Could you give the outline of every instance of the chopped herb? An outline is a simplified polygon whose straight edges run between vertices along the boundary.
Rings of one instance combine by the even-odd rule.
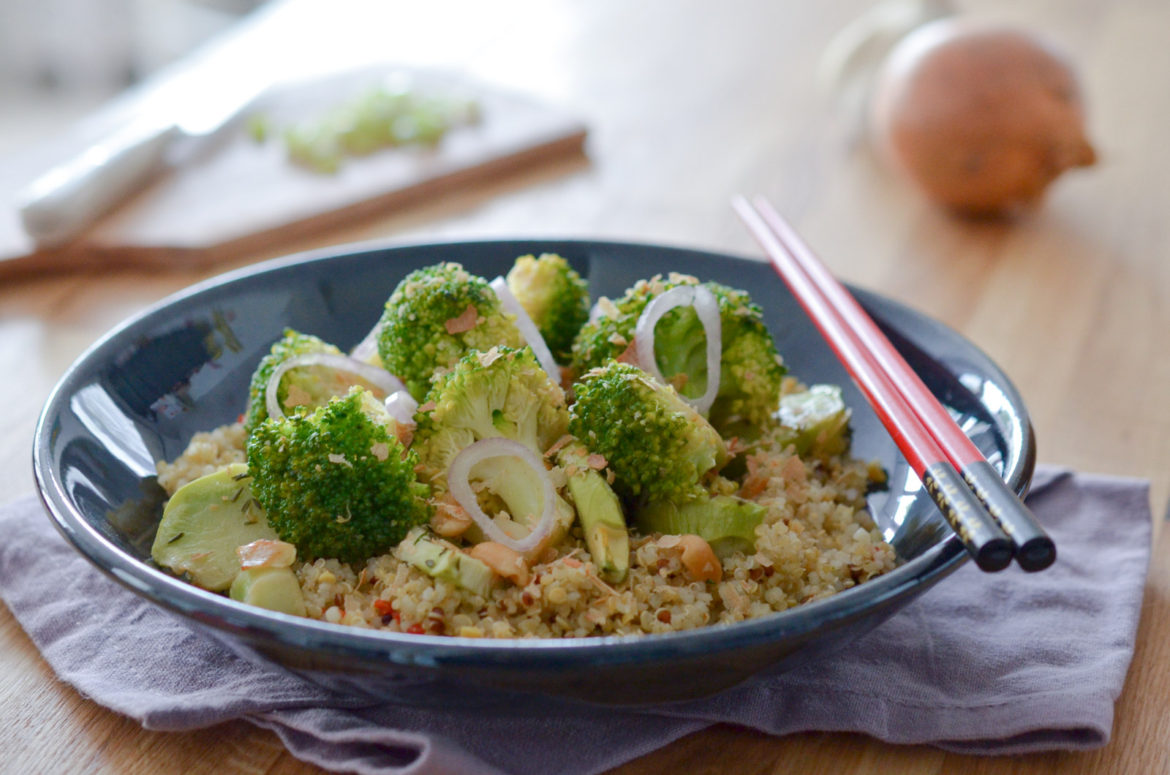
[[[270,123],[267,116],[258,113],[248,117],[246,125],[249,137],[254,142],[258,144],[264,143],[267,139],[271,130]]]

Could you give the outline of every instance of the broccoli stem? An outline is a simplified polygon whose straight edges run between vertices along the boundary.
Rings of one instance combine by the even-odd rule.
[[[567,474],[567,489],[583,531],[584,540],[602,578],[612,583],[620,583],[627,575],[629,567],[629,537],[621,503],[603,475],[590,464],[590,452],[581,442],[573,441],[561,448],[557,455],[557,461]]]
[[[569,477],[567,487],[574,504],[583,532],[585,542],[602,578],[611,583],[619,583],[625,579],[629,568],[629,543],[628,532],[620,503],[616,495],[598,472],[589,468],[578,468],[577,472]]]
[[[241,570],[236,576],[229,589],[229,596],[234,600],[259,607],[296,616],[306,616],[306,609],[301,587],[295,573],[289,567],[255,567]]]
[[[777,415],[782,427],[780,437],[783,442],[792,444],[799,456],[830,457],[843,454],[849,450],[851,440],[850,411],[843,401],[840,386],[818,384],[810,387],[807,391],[786,395],[781,399]]]
[[[721,559],[737,551],[750,552],[755,549],[755,529],[762,521],[766,511],[763,506],[734,496],[720,495],[681,503],[658,501],[650,503],[635,514],[635,522],[641,532],[677,535],[697,535],[706,540]]]
[[[490,594],[494,581],[494,575],[491,569],[480,560],[458,550],[455,546],[430,535],[424,529],[416,528],[410,532],[396,549],[397,556],[431,577],[448,582],[487,598]]]

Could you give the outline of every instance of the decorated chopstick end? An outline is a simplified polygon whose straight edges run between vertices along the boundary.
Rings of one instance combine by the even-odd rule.
[[[982,571],[993,572],[1003,570],[1011,563],[1015,550],[1011,541],[995,522],[949,462],[937,462],[925,468],[922,477],[924,487],[978,566]]]
[[[1016,560],[1021,569],[1030,572],[1040,571],[1052,565],[1056,558],[1056,548],[1053,541],[1038,523],[1030,511],[1006,485],[989,462],[979,461],[964,466],[962,473],[963,478],[1015,545]]]

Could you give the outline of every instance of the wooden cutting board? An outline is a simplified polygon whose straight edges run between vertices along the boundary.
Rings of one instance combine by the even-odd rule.
[[[369,66],[273,88],[196,157],[162,174],[67,246],[39,250],[22,230],[13,200],[19,189],[58,160],[80,150],[134,106],[126,105],[0,163],[0,277],[85,266],[191,267],[237,258],[260,246],[333,229],[507,176],[540,164],[582,155],[586,129],[579,119],[563,110],[523,96],[446,75],[407,73],[419,92],[453,89],[475,100],[481,115],[477,123],[452,129],[438,146],[388,149],[345,161],[335,174],[320,174],[290,163],[279,136],[257,143],[245,128],[247,115],[259,112],[275,130],[298,120],[311,120],[391,75],[403,76],[401,68]]]

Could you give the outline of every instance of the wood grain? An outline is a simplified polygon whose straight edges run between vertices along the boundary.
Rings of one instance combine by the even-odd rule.
[[[940,212],[888,172],[834,118],[812,75],[819,55],[835,30],[869,4],[864,0],[828,4],[732,0],[717,7],[699,0],[491,3],[449,0],[403,8],[374,2],[316,3],[296,0],[279,5],[258,35],[274,47],[307,25],[317,30],[322,52],[345,47],[353,60],[392,50],[400,61],[465,69],[495,84],[522,87],[538,99],[568,106],[589,125],[588,164],[568,159],[505,177],[471,181],[424,204],[309,229],[280,244],[257,242],[223,264],[228,268],[298,250],[354,241],[534,236],[633,239],[759,255],[728,204],[733,193],[767,194],[842,278],[893,297],[948,323],[990,354],[1017,383],[1033,415],[1041,461],[1150,480],[1153,513],[1166,514],[1170,485],[1170,220],[1164,216],[1170,196],[1170,93],[1160,81],[1170,70],[1170,6],[1160,0],[972,1],[968,12],[1041,28],[1071,49],[1084,81],[1099,166],[1062,178],[1040,210],[1012,224],[957,220]],[[1170,772],[1170,534],[1158,519],[1138,643],[1109,746],[1088,753],[979,758],[848,735],[808,734],[775,739],[728,726],[701,732],[616,770],[624,775],[680,770],[689,772],[1025,775]],[[0,606],[0,700],[7,712],[0,736],[4,772],[304,774],[319,771],[289,756],[274,735],[240,723],[180,734],[146,731],[60,684],[6,609]],[[12,496],[33,490],[29,454],[35,417],[57,378],[74,358],[118,320],[211,273],[197,267],[145,272],[81,266],[68,274],[0,280],[0,368],[11,377],[0,384],[0,490]]]

